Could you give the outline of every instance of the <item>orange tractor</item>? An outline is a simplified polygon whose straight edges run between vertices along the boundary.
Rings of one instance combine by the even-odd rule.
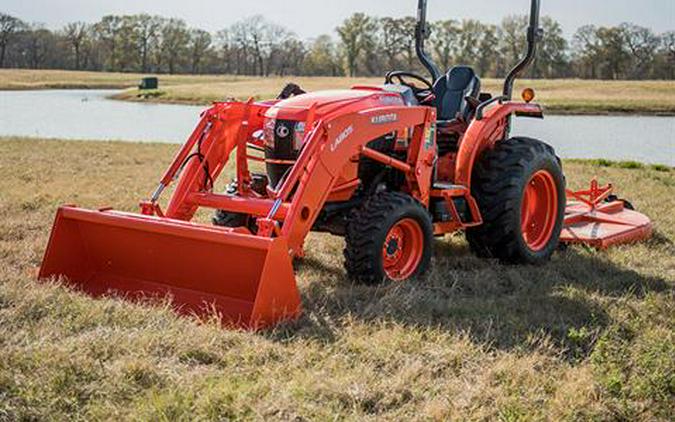
[[[493,257],[510,264],[542,264],[548,261],[561,243],[584,243],[600,248],[616,243],[644,239],[652,233],[649,219],[627,208],[626,202],[611,198],[611,187],[594,186],[585,192],[567,192],[561,162],[551,146],[534,139],[510,136],[511,116],[543,118],[542,108],[533,102],[534,92],[526,89],[522,102],[512,100],[513,83],[534,61],[537,43],[543,35],[539,25],[539,0],[532,0],[527,55],[507,76],[502,94],[495,97],[481,91],[481,82],[471,68],[459,65],[442,74],[423,49],[427,35],[426,0],[418,1],[417,54],[432,78],[401,70],[388,73],[382,86],[359,86],[346,90],[305,93],[296,85],[287,86],[276,101],[220,102],[206,110],[192,135],[178,153],[151,198],[141,204],[141,214],[64,207],[59,209],[39,277],[63,276],[78,288],[95,295],[114,293],[132,297],[170,297],[179,310],[201,314],[215,312],[228,324],[250,328],[266,327],[300,315],[301,305],[292,265],[293,258],[302,258],[305,239],[310,231],[328,232],[345,238],[345,270],[350,277],[361,282],[404,281],[420,277],[430,268],[434,237],[463,230],[473,251],[483,257]],[[236,159],[236,178],[224,194],[214,193],[214,186],[230,158]],[[212,225],[190,223],[200,206],[217,210]],[[175,181],[175,189],[166,209],[159,206],[160,195]],[[265,174],[251,173],[249,164],[257,162],[266,169]],[[575,201],[567,205],[566,196],[573,196]]]

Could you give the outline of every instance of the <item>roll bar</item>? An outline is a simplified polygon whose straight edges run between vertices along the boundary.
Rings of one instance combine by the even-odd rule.
[[[544,33],[543,29],[539,26],[540,18],[540,0],[531,0],[530,21],[527,33],[527,41],[528,47],[526,55],[509,73],[505,80],[503,95],[510,100],[512,97],[514,81],[527,70],[534,60],[537,52],[537,44],[543,37]]]
[[[427,0],[418,0],[417,22],[415,35],[416,39],[416,52],[420,61],[431,74],[432,78],[432,83],[440,78],[441,74],[438,68],[431,58],[424,50],[424,45],[429,33],[426,19],[427,17]]]
[[[531,0],[530,21],[527,33],[527,39],[528,47],[526,55],[509,73],[505,80],[503,93],[503,97],[510,100],[512,96],[514,81],[527,70],[534,60],[537,52],[537,44],[543,37],[543,29],[539,27],[540,17],[540,0]],[[427,0],[418,0],[417,22],[415,35],[416,39],[416,52],[420,61],[431,74],[433,81],[437,80],[441,74],[437,66],[429,55],[424,51],[424,43],[429,33],[427,23]]]

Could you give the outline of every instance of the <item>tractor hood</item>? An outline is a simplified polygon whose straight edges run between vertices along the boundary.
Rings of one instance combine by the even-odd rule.
[[[267,111],[265,117],[271,119],[298,121],[306,120],[309,109],[315,105],[317,118],[321,118],[340,108],[342,112],[357,111],[386,106],[400,106],[405,104],[404,98],[399,90],[388,88],[393,86],[388,87],[360,87],[349,90],[332,90],[309,93],[297,96],[278,102]]]

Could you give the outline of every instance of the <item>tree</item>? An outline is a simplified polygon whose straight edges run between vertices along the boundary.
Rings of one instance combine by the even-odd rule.
[[[630,54],[627,47],[624,31],[620,28],[614,27],[602,27],[598,29],[597,34],[600,46],[599,54],[597,58],[601,64],[600,77],[604,79],[621,79],[625,74],[626,69],[630,61]]]
[[[52,33],[41,25],[35,24],[27,27],[21,34],[24,41],[23,49],[26,53],[28,67],[32,69],[39,69],[43,67],[45,62],[46,57],[49,51],[53,51],[54,37]]]
[[[273,49],[270,59],[269,70],[280,76],[284,76],[288,74],[301,74],[306,54],[306,49],[304,43],[299,40],[294,36],[289,36]]]
[[[75,70],[80,70],[81,66],[81,59],[83,47],[86,42],[89,35],[89,25],[82,22],[74,22],[66,25],[63,30],[64,36],[73,51],[74,57],[74,66]]]
[[[452,66],[454,60],[459,54],[460,45],[459,41],[461,29],[458,22],[454,20],[443,20],[435,23],[431,25],[431,42],[433,50],[441,68],[448,69]]]
[[[162,28],[163,18],[155,16],[151,16],[146,14],[136,15],[134,27],[138,53],[140,60],[140,70],[144,73],[149,71],[150,65],[150,59],[152,56],[152,50],[158,47],[160,30]]]
[[[478,74],[484,77],[496,77],[499,67],[499,53],[498,49],[499,41],[499,30],[497,26],[493,25],[483,25],[483,30],[481,35],[476,59],[474,65]]]
[[[241,63],[238,59],[238,49],[236,43],[236,38],[234,33],[230,28],[226,28],[217,32],[216,37],[216,53],[218,56],[217,61],[222,71],[227,74],[241,74]]]
[[[138,43],[137,16],[130,16],[126,15],[120,17],[121,24],[117,35],[118,37],[118,43],[116,69],[123,72],[129,71],[138,70],[139,66]]]
[[[647,28],[628,23],[624,23],[619,26],[625,38],[625,43],[631,56],[632,62],[629,70],[626,76],[632,79],[646,79],[651,78],[654,71],[654,66],[657,55],[657,51],[662,40],[654,34],[653,31]]]
[[[632,58],[628,49],[624,31],[617,27],[606,27],[584,26],[576,32],[573,43],[575,59],[582,68],[581,76],[592,78],[616,79],[623,78]]]
[[[483,24],[475,20],[464,20],[461,24],[458,41],[458,47],[455,59],[455,64],[460,65],[470,65],[474,63],[479,54],[480,41],[484,32],[484,28]]]
[[[380,38],[379,49],[383,52],[387,62],[386,64],[389,69],[396,69],[400,67],[400,60],[405,48],[405,35],[402,30],[401,20],[399,19],[388,17],[380,19]]]
[[[190,40],[189,45],[191,60],[191,72],[194,74],[200,73],[202,63],[210,48],[212,41],[211,35],[206,31],[198,29],[192,29],[189,34]]]
[[[593,79],[598,77],[598,64],[597,59],[601,51],[600,41],[597,36],[597,28],[592,25],[586,25],[579,28],[574,35],[572,44],[573,48],[572,54],[576,63],[577,75],[583,78],[588,78]]]
[[[104,16],[98,23],[71,22],[55,32],[38,25],[28,25],[15,17],[0,12],[0,67],[74,69],[170,73],[186,72],[249,75],[381,75],[392,69],[424,71],[416,56],[414,35],[416,22],[413,17],[395,18],[391,17],[375,18],[357,12],[336,28],[337,40],[329,34],[310,40],[300,39],[291,31],[260,16],[254,16],[241,20],[214,34],[187,25],[184,21],[145,14]],[[648,28],[626,23],[611,27],[586,26],[579,28],[568,43],[559,23],[549,17],[540,19],[545,33],[528,76],[538,78],[570,77],[616,79],[675,79],[675,30],[658,35]],[[432,22],[428,50],[443,69],[462,64],[472,66],[482,77],[502,77],[525,55],[527,16],[509,16],[498,27],[475,20]]]
[[[0,68],[4,68],[6,54],[8,47],[13,40],[16,33],[26,25],[19,19],[4,13],[0,13]]]
[[[237,73],[250,74],[265,76],[270,73],[270,63],[272,56],[284,42],[293,37],[292,33],[280,26],[270,22],[259,15],[242,20],[236,23],[226,31],[221,34],[220,38],[228,37],[229,41],[228,49],[230,54],[235,55],[237,62]]]
[[[401,29],[404,33],[402,39],[404,51],[404,55],[407,63],[407,67],[412,70],[419,69],[422,67],[418,62],[416,52],[416,41],[415,34],[417,23],[416,18],[409,16],[399,19]]]
[[[167,67],[170,74],[176,73],[183,60],[187,55],[188,46],[190,38],[187,26],[183,20],[174,18],[166,21],[161,30],[161,56]]]
[[[533,76],[537,78],[557,78],[567,76],[568,65],[569,61],[567,54],[568,48],[568,41],[564,38],[562,28],[558,22],[547,16],[541,19],[541,25],[544,31],[544,36],[539,47],[538,53],[533,68]]]
[[[310,75],[325,76],[342,76],[343,72],[340,65],[340,58],[335,44],[329,35],[323,35],[318,37],[311,43],[303,65],[302,73]]]
[[[660,41],[661,39],[659,50],[657,54],[656,65],[656,77],[671,80],[675,79],[675,31],[670,31],[660,35]]]
[[[527,46],[526,32],[529,24],[527,16],[509,16],[503,20],[500,27],[501,31],[500,44],[499,48],[501,57],[503,62],[501,68],[500,76],[504,76],[509,69],[522,59]]]
[[[122,29],[122,18],[118,16],[110,15],[103,17],[100,22],[94,25],[94,32],[98,40],[102,43],[106,50],[108,61],[108,69],[115,71],[117,70],[118,56],[118,49],[120,41],[120,33]]]
[[[356,76],[358,69],[358,61],[375,43],[375,32],[377,28],[375,21],[363,13],[357,13],[345,20],[341,26],[336,29],[342,41],[347,63],[348,72],[349,76]]]

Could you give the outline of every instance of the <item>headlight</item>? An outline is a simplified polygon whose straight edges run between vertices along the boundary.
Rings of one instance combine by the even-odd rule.
[[[266,119],[264,124],[263,131],[264,143],[267,148],[274,149],[275,145],[275,135],[276,119]]]
[[[263,134],[265,146],[270,149],[276,149],[277,143],[292,142],[292,144],[287,144],[296,152],[302,149],[305,133],[305,122],[300,122],[286,121],[274,119],[266,119],[263,128]]]
[[[294,133],[294,140],[293,149],[296,151],[300,151],[303,145],[305,134],[305,122],[299,122],[295,124]]]

